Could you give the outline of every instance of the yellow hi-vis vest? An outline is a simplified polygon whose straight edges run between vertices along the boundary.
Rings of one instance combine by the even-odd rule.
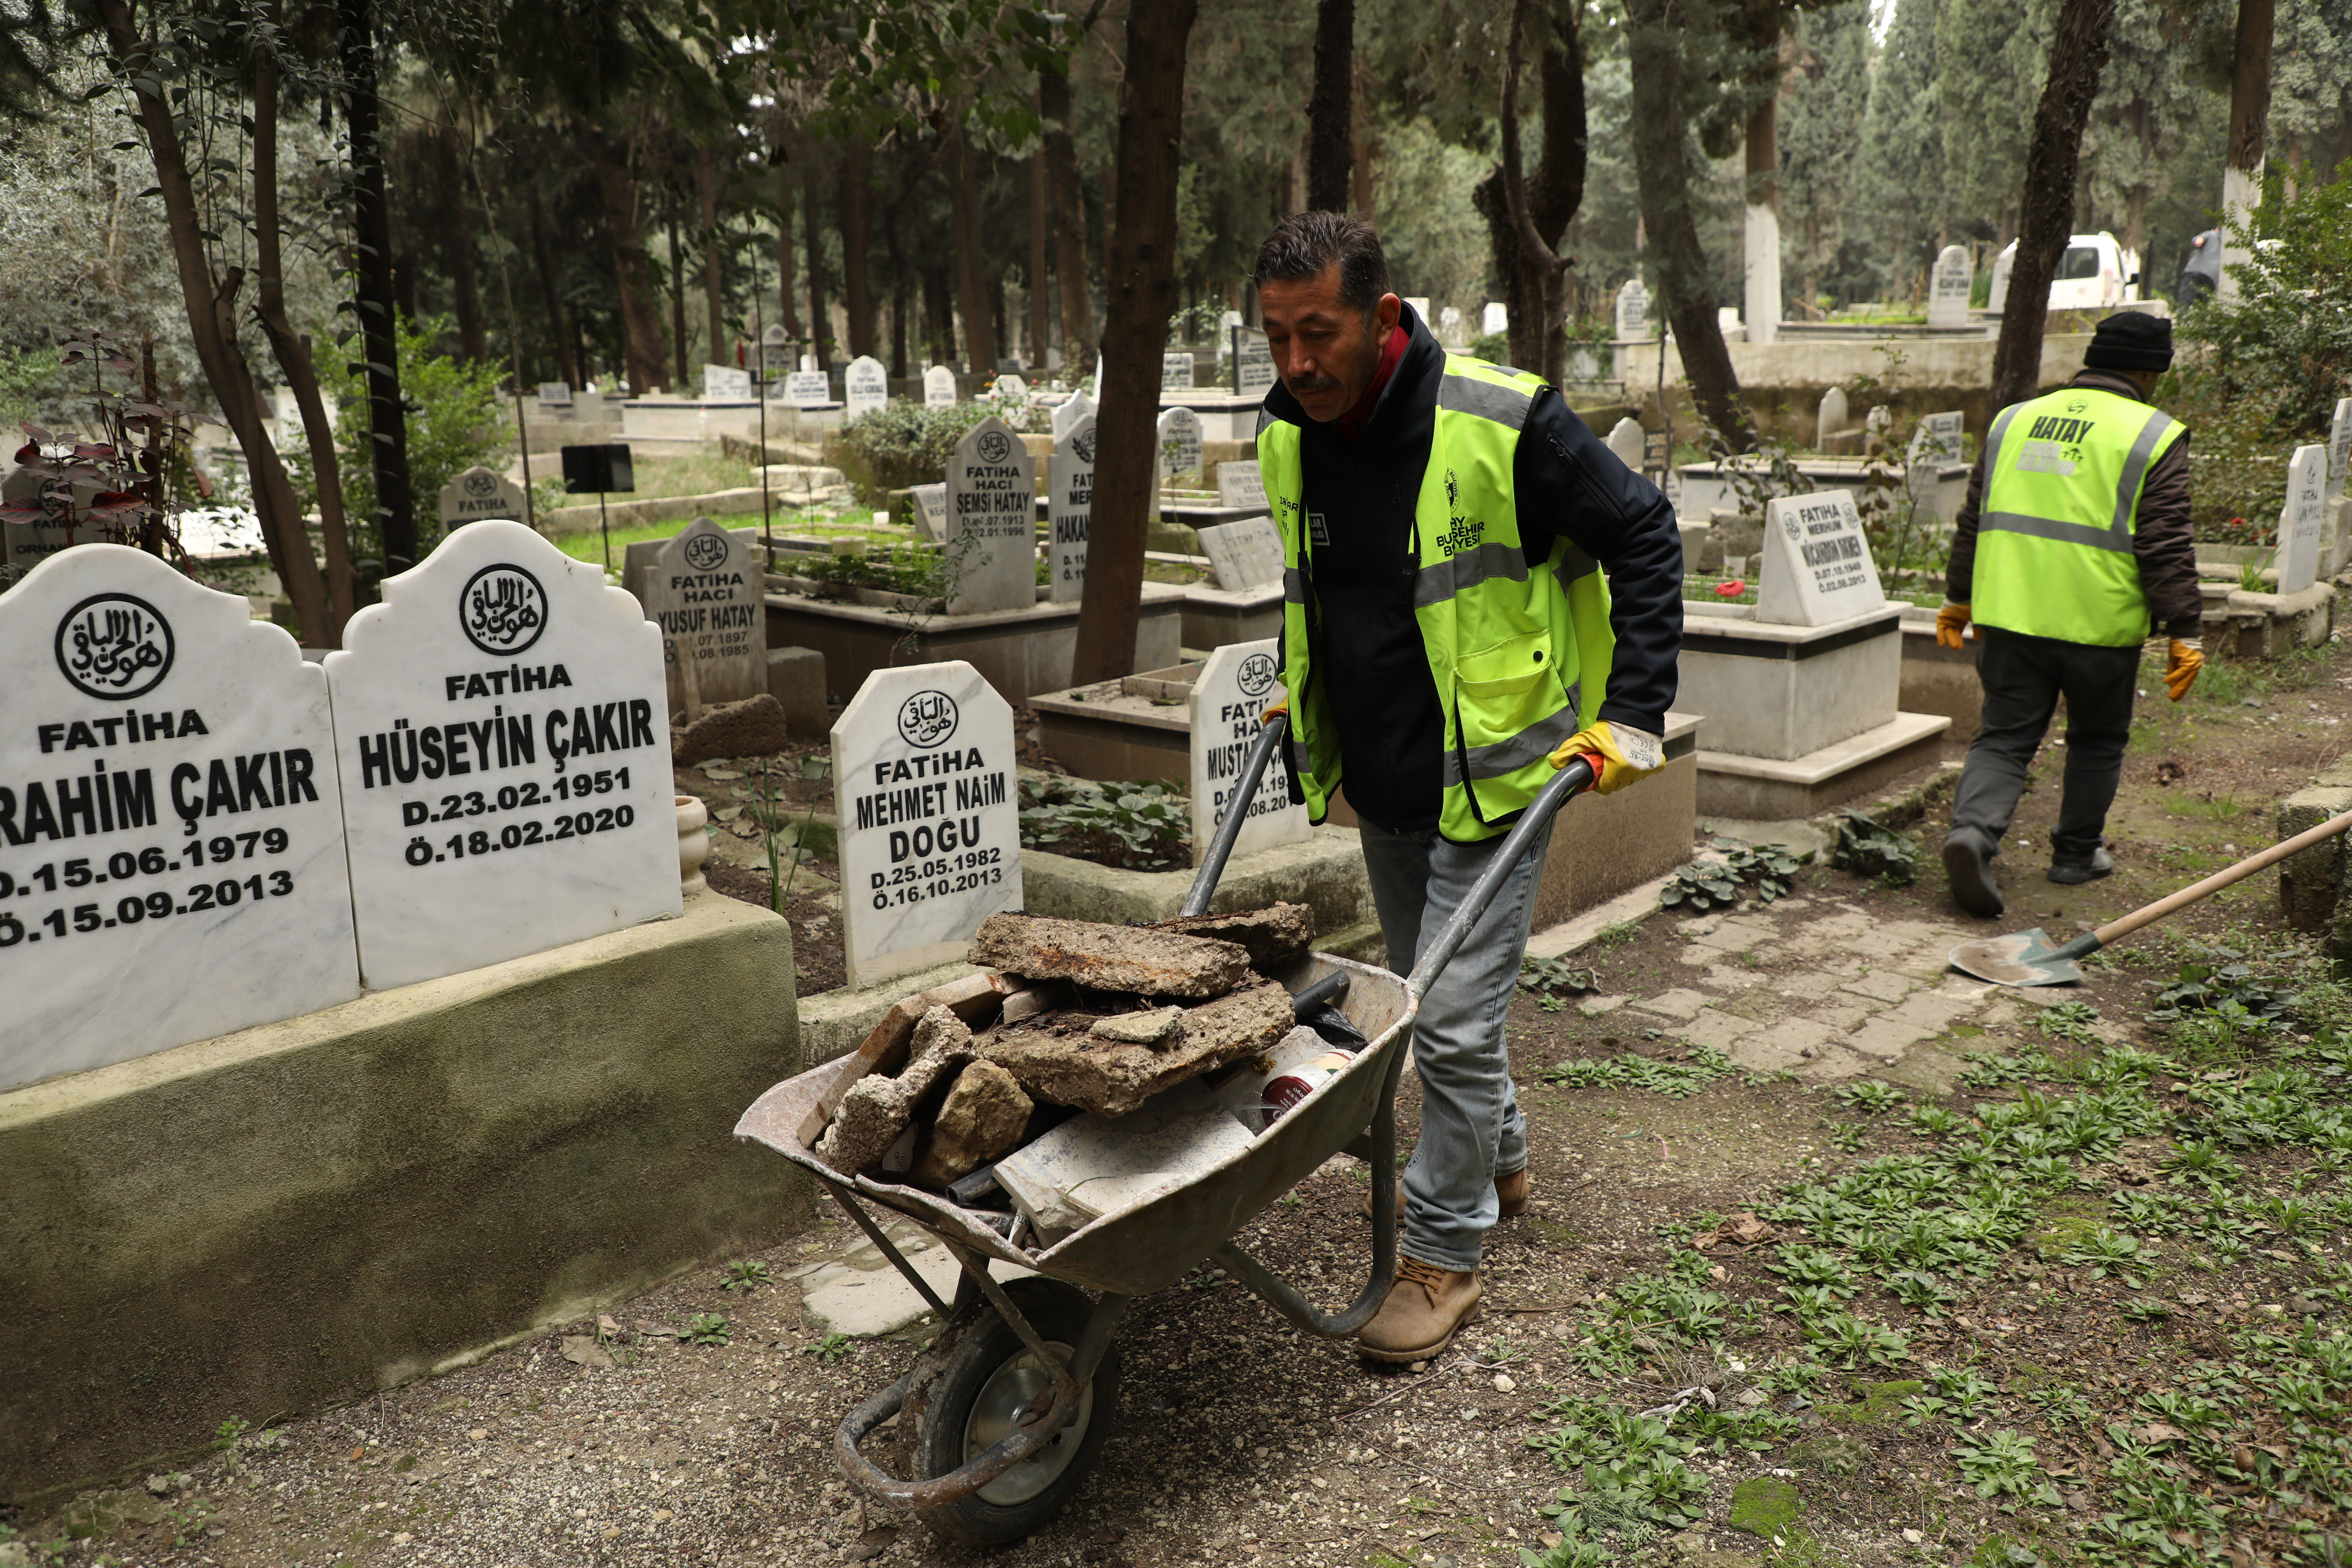
[[[2121,647],[2139,643],[2149,635],[2150,620],[2133,544],[2137,509],[2149,468],[2187,434],[2186,426],[2136,399],[2097,389],[2068,387],[2003,410],[1989,432],[1973,578],[1972,619],[1980,626],[2087,645]]]
[[[1524,558],[1513,487],[1515,449],[1541,379],[1465,357],[1448,355],[1439,388],[1431,449],[1413,516],[1414,613],[1444,717],[1444,788],[1439,830],[1449,841],[1474,842],[1504,833],[1552,773],[1547,754],[1598,714],[1614,647],[1607,587],[1593,560],[1561,538],[1548,559],[1530,568]],[[1298,426],[1262,417],[1256,449],[1285,558],[1284,671],[1290,700],[1290,761],[1313,820],[1320,823],[1341,780],[1341,749],[1316,656],[1320,614],[1315,589],[1314,549],[1330,536],[1306,517]],[[1361,527],[1363,519],[1331,518],[1327,528]]]

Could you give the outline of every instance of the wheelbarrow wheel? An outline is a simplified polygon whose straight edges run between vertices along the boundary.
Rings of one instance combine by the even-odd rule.
[[[916,1435],[914,1463],[918,1479],[934,1479],[957,1469],[1007,1435],[1013,1421],[1050,1387],[1049,1375],[1010,1325],[985,1308],[967,1321],[931,1386]],[[993,1546],[1024,1538],[1045,1525],[1073,1497],[1108,1435],[1115,1413],[1120,1372],[1118,1348],[1111,1344],[1081,1397],[1078,1412],[1041,1451],[961,1502],[917,1513],[927,1528],[943,1539],[967,1545]],[[1004,1290],[1051,1350],[1066,1363],[1079,1342],[1093,1305],[1076,1287],[1035,1278],[1009,1282]]]

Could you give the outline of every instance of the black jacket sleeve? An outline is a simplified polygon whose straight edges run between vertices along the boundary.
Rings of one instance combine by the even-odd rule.
[[[1599,717],[1659,735],[1675,694],[1682,629],[1682,543],[1672,506],[1657,488],[1625,467],[1582,423],[1555,390],[1538,393],[1516,449],[1514,474],[1521,536],[1531,560],[1548,556],[1560,537],[1600,562],[1611,591],[1615,651]]]
[[[1976,547],[1989,453],[1983,453],[1971,471],[1963,504],[1958,515],[1946,571],[1946,600],[1958,604],[1972,603],[1973,554]]]

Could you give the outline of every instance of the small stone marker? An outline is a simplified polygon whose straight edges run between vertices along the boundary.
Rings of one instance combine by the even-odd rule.
[[[875,670],[831,729],[846,967],[851,986],[864,983],[886,953],[971,938],[991,914],[1023,905],[1012,708],[967,662],[946,662]]]
[[[1817,409],[1816,448],[1826,448],[1832,437],[1846,430],[1849,415],[1848,399],[1842,387],[1832,386],[1822,396]]]
[[[796,371],[785,376],[785,401],[798,408],[813,408],[826,405],[832,402],[828,376],[822,371]]]
[[[1018,436],[992,415],[973,427],[958,443],[948,469],[949,575],[955,586],[947,605],[950,615],[1025,608],[1035,604],[1035,463]]]
[[[1607,448],[1632,471],[1640,472],[1644,459],[1644,434],[1641,426],[1630,416],[1621,418],[1612,429],[1606,440]]]
[[[1507,307],[1504,302],[1489,301],[1483,306],[1481,323],[1482,335],[1495,335],[1507,331],[1508,317]]]
[[[1280,539],[1270,517],[1259,517],[1202,528],[1197,535],[1211,563],[1217,588],[1238,593],[1282,582],[1284,563]]]
[[[944,542],[947,535],[947,485],[942,482],[912,487],[909,493],[914,500],[920,525],[932,542]]]
[[[384,581],[383,604],[363,609],[347,626],[344,650],[328,654],[362,973],[372,989],[411,984],[550,949],[682,910],[661,635],[633,597],[520,524],[492,520],[453,532],[420,566]]]
[[[573,391],[566,382],[537,384],[537,401],[541,414],[568,419],[573,416]]]
[[[1259,463],[1255,458],[1231,460],[1221,463],[1218,468],[1218,479],[1221,505],[1227,507],[1245,507],[1265,508],[1268,504]]]
[[[1911,443],[1908,457],[1910,463],[1929,465],[1961,461],[1963,455],[1964,413],[1958,411],[1930,414],[1924,416]]]
[[[703,399],[709,402],[730,401],[748,401],[752,395],[751,374],[747,370],[714,364],[706,364],[703,371]]]
[[[1994,312],[2001,312],[2005,307],[2014,257],[2014,247],[2005,248],[1996,256],[1991,267],[1989,292],[1988,309]]]
[[[462,471],[438,493],[439,518],[446,529],[488,518],[522,521],[525,500],[521,488],[503,476],[479,466]]]
[[[992,392],[998,398],[1017,402],[1025,406],[1030,390],[1028,384],[1023,377],[1015,374],[1007,373],[999,375],[992,384]]]
[[[2332,489],[2338,494],[2344,490],[2348,471],[2352,471],[2352,396],[2338,400],[2335,407],[2327,448],[2328,456],[2327,470]]]
[[[934,365],[926,370],[923,377],[924,401],[927,406],[952,406],[958,400],[955,374],[948,366]]]
[[[1238,326],[1232,329],[1234,390],[1236,395],[1261,396],[1276,384],[1277,377],[1266,335],[1261,331]]]
[[[844,374],[844,398],[848,416],[854,417],[860,414],[886,407],[888,400],[887,378],[884,366],[872,356],[859,356],[850,362]]]
[[[1050,429],[1054,438],[1057,443],[1079,419],[1093,416],[1097,411],[1097,404],[1083,391],[1077,391],[1055,407],[1050,416]]]
[[[1160,387],[1163,393],[1170,391],[1187,391],[1192,389],[1194,370],[1193,356],[1188,352],[1170,351],[1163,353]]]
[[[793,352],[793,339],[781,324],[772,324],[764,329],[761,339],[760,362],[762,382],[774,382],[794,367],[795,360]]]
[[[1185,406],[1163,410],[1157,421],[1161,483],[1174,485],[1186,479],[1198,479],[1202,460],[1202,440],[1201,422],[1196,412]]]
[[[1932,269],[1926,324],[1930,328],[1959,328],[1968,326],[1973,268],[1969,254],[1965,247],[1951,245],[1942,248]]]
[[[1260,731],[1259,715],[1283,694],[1277,668],[1278,638],[1223,646],[1213,650],[1195,682],[1190,700],[1190,772],[1193,864],[1200,865],[1232,802],[1246,753]],[[1305,805],[1292,805],[1279,761],[1271,761],[1254,795],[1233,853],[1239,855],[1310,838],[1313,831]]]
[[[1049,598],[1055,603],[1076,602],[1083,597],[1097,446],[1096,416],[1087,413],[1055,438],[1048,472]]]
[[[2278,594],[2290,595],[2306,590],[2316,581],[2322,528],[2326,507],[2326,449],[2319,445],[2297,447],[2289,463],[2285,500],[2277,531],[2280,541]]]
[[[95,525],[72,525],[69,510],[61,502],[45,505],[41,516],[30,521],[0,523],[0,546],[5,546],[5,563],[24,572],[77,542],[88,542],[100,537]],[[0,480],[0,504],[40,503],[47,480],[21,466]]]
[[[1764,530],[1756,620],[1765,623],[1817,626],[1882,608],[1885,602],[1854,501],[1849,491],[1834,490],[1770,500]]]
[[[768,690],[763,592],[761,572],[750,548],[706,517],[698,519],[665,545],[645,579],[644,614],[662,628],[669,710],[676,713],[748,699]]]
[[[1622,285],[1617,294],[1615,307],[1615,331],[1618,341],[1646,341],[1653,335],[1649,318],[1650,294],[1640,277],[1633,277]]]
[[[120,545],[89,544],[45,560],[0,600],[0,658],[9,673],[6,723],[0,726],[0,1089],[51,1075],[93,1068],[339,1004],[360,995],[327,682],[282,629],[252,622],[246,599],[200,587],[154,557]]]

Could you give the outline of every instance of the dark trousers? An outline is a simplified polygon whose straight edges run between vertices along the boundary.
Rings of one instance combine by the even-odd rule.
[[[1983,692],[1980,731],[1971,745],[1956,794],[1952,834],[1972,833],[1990,855],[2010,826],[2031,763],[2051,724],[2058,698],[2065,697],[2068,721],[2062,807],[2051,844],[2053,863],[2086,863],[2101,844],[2105,819],[2117,789],[2128,739],[2141,647],[2100,647],[2029,636],[1978,626],[1979,671]]]

